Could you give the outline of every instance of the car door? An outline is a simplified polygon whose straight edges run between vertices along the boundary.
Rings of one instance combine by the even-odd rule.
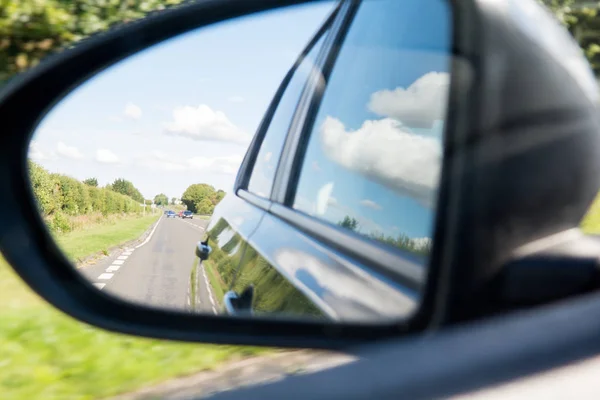
[[[327,54],[310,84],[314,86],[296,112],[278,171],[270,204],[263,205],[266,213],[248,241],[246,262],[242,263],[235,287],[239,291],[254,287],[253,307],[255,315],[291,315],[311,318],[315,316],[359,322],[406,317],[417,311],[425,282],[435,222],[436,200],[441,162],[443,125],[451,59],[450,26],[432,26],[432,22],[448,18],[430,18],[396,0],[380,0],[349,4],[340,11],[336,34],[327,47]],[[447,4],[433,2],[432,12],[449,13]],[[427,112],[417,112],[419,102],[432,106]],[[244,188],[237,192],[246,195]]]
[[[217,313],[225,308],[224,302],[228,292],[235,293],[238,286],[236,272],[240,266],[254,262],[253,249],[247,250],[247,241],[258,225],[270,203],[270,198],[278,162],[287,134],[291,119],[299,101],[308,78],[315,64],[337,12],[335,8],[285,77],[260,125],[242,164],[237,180],[246,182],[245,196],[234,193],[227,194],[215,209],[203,240],[212,249],[208,259],[198,265],[191,277],[193,291],[199,305],[194,309],[198,311]],[[251,175],[243,171],[251,171]]]

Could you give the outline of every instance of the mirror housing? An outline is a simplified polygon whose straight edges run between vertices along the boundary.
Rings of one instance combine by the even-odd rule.
[[[96,289],[75,271],[53,241],[36,212],[27,171],[26,157],[30,136],[43,115],[69,91],[99,71],[143,49],[191,29],[269,9],[306,2],[299,0],[209,0],[180,6],[96,36],[48,60],[7,84],[0,95],[0,114],[4,134],[0,136],[0,191],[4,195],[0,215],[0,249],[17,272],[39,295],[64,312],[87,323],[118,332],[172,340],[290,347],[341,348],[465,321],[481,315],[499,300],[487,286],[499,273],[507,260],[514,260],[516,250],[526,244],[576,227],[598,190],[597,172],[600,168],[600,152],[597,85],[575,42],[566,38],[567,33],[547,16],[539,23],[521,8],[528,0],[492,1],[466,0],[452,1],[455,61],[452,70],[442,177],[430,274],[419,316],[409,321],[369,326],[358,324],[331,325],[326,323],[194,315],[147,308],[120,301]],[[207,243],[195,249],[201,259],[211,253]],[[344,1],[340,13],[357,6],[359,1]],[[548,38],[559,40],[548,47]],[[533,33],[528,26],[537,26]]]
[[[201,260],[203,261],[207,260],[212,250],[210,246],[205,242],[198,242],[195,252],[197,257]]]

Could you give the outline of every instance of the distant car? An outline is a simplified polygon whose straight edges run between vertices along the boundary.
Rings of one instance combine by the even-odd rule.
[[[179,217],[183,217],[183,211],[179,211],[178,215]]]
[[[186,218],[194,219],[193,218],[193,213],[190,211],[185,211],[181,214],[181,218],[185,219]]]
[[[170,210],[166,212],[167,218],[174,218],[176,217],[176,213],[174,211]]]

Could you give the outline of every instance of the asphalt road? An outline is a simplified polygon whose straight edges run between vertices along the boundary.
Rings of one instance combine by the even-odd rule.
[[[116,252],[93,265],[81,268],[79,271],[100,289],[118,297],[141,304],[155,307],[202,312],[217,313],[202,265],[198,265],[198,259],[195,254],[195,249],[204,232],[208,221],[200,219],[167,218],[163,215],[148,236],[138,244]],[[196,277],[194,284],[196,289],[191,290],[190,281],[192,276]],[[191,273],[197,267],[196,274]]]

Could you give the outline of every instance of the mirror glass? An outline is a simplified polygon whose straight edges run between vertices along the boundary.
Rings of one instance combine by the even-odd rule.
[[[334,321],[375,322],[408,317],[417,309],[422,296],[431,250],[443,149],[444,123],[448,102],[452,41],[451,8],[445,0],[365,0],[354,14],[333,13],[338,4],[331,0],[261,13],[199,29],[155,45],[101,71],[63,98],[42,120],[32,138],[29,151],[30,180],[40,215],[56,242],[82,276],[104,293],[146,306],[197,313],[326,319]],[[311,234],[247,199],[275,198],[275,175],[289,164],[280,160],[288,132],[302,131],[307,145],[296,153],[297,180],[289,181],[291,198],[283,207],[304,221],[314,222],[341,235],[327,237],[327,229]],[[290,128],[302,96],[313,96],[317,108],[305,127]],[[343,40],[331,46],[330,38],[339,34],[335,18],[351,22]],[[252,155],[243,175],[241,191],[234,193],[236,177],[247,151]],[[368,261],[378,254],[389,255],[375,261],[389,260],[384,270]],[[333,61],[331,71],[321,69],[325,59]],[[370,257],[356,257],[358,247]],[[256,134],[256,147],[248,147]]]

